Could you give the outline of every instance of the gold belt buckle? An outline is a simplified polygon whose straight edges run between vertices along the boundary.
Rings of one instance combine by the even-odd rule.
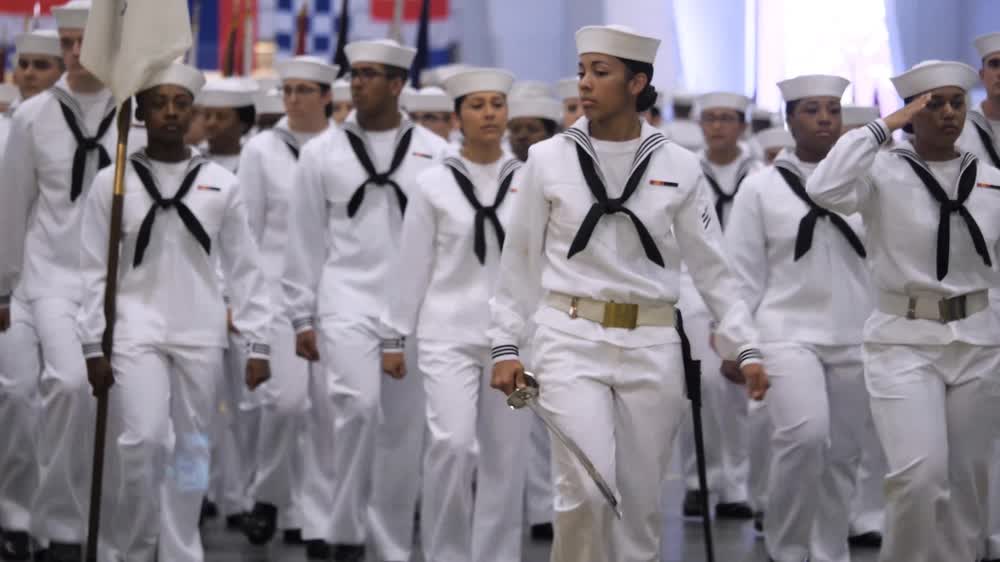
[[[606,328],[622,328],[631,330],[635,329],[637,325],[639,306],[636,304],[630,304],[610,302],[605,304],[602,326]]]
[[[966,295],[961,295],[956,297],[947,299],[941,299],[939,302],[939,311],[942,323],[949,323],[954,321],[963,319],[967,317],[967,300]]]

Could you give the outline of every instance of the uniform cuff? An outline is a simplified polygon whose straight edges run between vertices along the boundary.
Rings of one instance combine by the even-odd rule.
[[[891,137],[891,132],[888,127],[882,119],[881,119],[867,123],[865,126],[875,139],[878,145],[884,145]]]
[[[247,353],[247,357],[251,359],[269,359],[271,354],[271,349],[269,345],[255,342],[248,342],[246,345]]]
[[[86,359],[96,358],[104,356],[102,343],[99,342],[95,343],[85,343],[82,345],[84,358]]]
[[[737,361],[741,368],[748,365],[755,364],[759,364],[763,363],[763,355],[758,347],[751,345],[741,346],[739,350]]]
[[[314,330],[314,322],[312,317],[301,317],[303,318],[293,319],[292,322],[293,328],[296,334],[298,334],[309,331]]]
[[[400,337],[396,338],[381,338],[381,349],[382,353],[401,353],[405,351],[405,345],[406,337]]]
[[[492,348],[491,355],[493,364],[508,360],[519,360],[519,350],[516,345],[506,344],[504,345],[497,345]]]

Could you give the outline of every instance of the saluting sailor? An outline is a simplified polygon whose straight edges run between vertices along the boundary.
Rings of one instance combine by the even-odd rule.
[[[0,208],[0,330],[10,326],[10,299],[16,283],[42,347],[43,367],[39,387],[42,409],[37,430],[39,482],[31,507],[31,532],[43,545],[48,543],[48,560],[80,560],[85,532],[91,452],[92,402],[87,385],[87,374],[76,328],[76,316],[82,293],[80,277],[80,220],[84,198],[97,171],[110,164],[116,141],[114,101],[109,90],[80,64],[79,56],[90,5],[88,0],[76,0],[55,9],[66,74],[51,88],[22,103],[14,114],[0,172],[5,197]]]
[[[416,51],[389,40],[351,42],[346,51],[351,67],[354,111],[340,128],[328,130],[303,147],[291,196],[288,252],[284,282],[291,319],[297,335],[296,352],[311,361],[321,361],[333,406],[333,459],[335,475],[329,527],[322,538],[333,543],[333,558],[339,562],[362,560],[369,536],[382,560],[408,560],[413,542],[413,516],[420,487],[420,464],[424,432],[422,379],[414,368],[402,382],[382,375],[379,315],[398,281],[388,276],[389,267],[398,252],[403,215],[418,174],[438,162],[447,144],[434,134],[414,124],[399,111],[399,98]]]
[[[454,101],[457,116],[465,141],[461,149],[453,150],[443,162],[421,173],[410,198],[392,278],[399,279],[382,318],[391,339],[415,335],[425,392],[428,440],[423,469],[425,476],[421,502],[422,545],[427,559],[444,562],[513,562],[521,560],[523,504],[528,418],[523,411],[512,415],[503,396],[489,389],[492,363],[487,332],[490,320],[488,302],[498,271],[505,232],[517,194],[514,180],[521,163],[501,148],[508,112],[507,97],[514,77],[504,70],[467,68],[445,79],[445,88]],[[399,378],[407,375],[402,349],[382,348],[386,371]]]
[[[507,393],[524,384],[518,345],[532,316],[537,322],[533,366],[541,386],[540,406],[576,441],[620,495],[625,520],[618,523],[595,484],[565,446],[553,441],[556,521],[552,560],[559,562],[634,562],[658,559],[662,527],[660,492],[673,438],[687,411],[680,339],[674,325],[681,261],[686,262],[714,317],[718,319],[717,344],[724,358],[739,359],[754,398],[763,398],[767,384],[749,311],[739,298],[737,281],[727,264],[720,231],[697,158],[638,117],[655,102],[656,93],[650,82],[659,41],[618,26],[581,28],[576,36],[580,73],[580,94],[585,115],[563,134],[533,146],[526,167],[519,172],[513,218],[507,234],[497,287],[491,303],[494,370],[493,385]]]
[[[696,290],[689,274],[681,277],[679,306],[685,314],[686,330],[691,337],[693,354],[702,361],[707,471],[710,491],[717,495],[716,516],[725,519],[751,519],[753,512],[748,501],[749,452],[748,447],[747,401],[745,388],[729,380],[720,373],[722,361],[710,345],[711,317],[708,309]],[[705,148],[699,152],[702,169],[718,222],[724,229],[732,213],[732,202],[747,176],[761,165],[739,141],[746,129],[747,111],[751,101],[744,95],[727,92],[713,92],[696,97],[696,102]],[[702,510],[692,432],[686,431],[681,435],[685,477],[687,491],[683,507],[685,516],[701,516]],[[733,372],[735,366],[728,363],[726,372]]]
[[[726,235],[727,248],[742,281],[746,297],[761,333],[761,346],[772,385],[766,401],[772,424],[770,479],[764,525],[767,552],[774,561],[791,562],[806,559],[847,562],[850,558],[847,541],[850,501],[860,456],[860,438],[869,417],[861,354],[862,328],[872,309],[861,216],[832,214],[813,202],[805,192],[805,182],[839,137],[842,123],[840,99],[849,82],[838,76],[806,75],[777,83],[786,103],[786,119],[797,146],[778,155],[773,166],[749,177],[736,197]]]
[[[281,282],[287,254],[290,192],[295,188],[292,174],[304,145],[327,130],[333,110],[331,89],[339,68],[312,56],[301,56],[276,63],[287,114],[274,127],[259,134],[247,142],[243,149],[238,173],[239,185],[247,205],[251,233],[261,251],[265,273],[277,314],[273,329],[273,378],[256,393],[261,406],[258,434],[253,447],[255,472],[248,494],[256,503],[243,527],[251,543],[260,544],[268,542],[276,531],[278,513],[289,509],[292,499],[293,480],[292,463],[308,399],[309,363],[295,355],[294,332],[284,310]]]
[[[966,94],[978,82],[975,70],[963,63],[927,61],[891,80],[908,105],[883,120],[877,120],[842,137],[806,183],[808,195],[820,206],[842,214],[861,213],[867,230],[876,309],[865,325],[865,373],[875,425],[888,460],[886,524],[887,532],[879,559],[884,562],[919,562],[978,559],[985,521],[982,506],[991,440],[996,431],[987,424],[996,398],[989,391],[1000,368],[1000,321],[990,309],[988,291],[1000,283],[996,265],[1000,225],[1000,171],[955,146],[966,118]],[[879,150],[894,130],[905,128],[913,131],[913,139],[888,152]]]
[[[187,148],[183,139],[193,114],[193,99],[205,81],[199,70],[175,63],[151,77],[137,95],[137,116],[146,123],[148,147],[131,155],[126,172],[116,318],[112,357],[104,357],[100,343],[105,329],[104,294],[114,173],[110,168],[98,174],[87,200],[82,222],[82,262],[80,268],[85,293],[80,312],[80,331],[89,374],[95,389],[110,386],[109,426],[116,462],[109,463],[109,495],[114,500],[112,523],[103,527],[119,559],[138,562],[160,560],[200,562],[204,558],[197,523],[201,502],[208,485],[210,439],[216,392],[222,376],[223,349],[227,344],[226,307],[215,273],[219,262],[230,283],[235,322],[248,342],[244,384],[251,390],[269,378],[269,335],[273,314],[257,248],[249,230],[246,209],[233,175]]]

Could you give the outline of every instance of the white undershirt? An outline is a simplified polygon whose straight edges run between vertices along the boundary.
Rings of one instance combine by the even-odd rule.
[[[736,175],[742,163],[742,159],[738,157],[729,163],[721,165],[708,161],[711,170],[723,191],[729,194],[734,187],[736,179]]]
[[[172,198],[179,188],[189,164],[189,160],[186,159],[179,162],[163,162],[150,159],[153,175],[156,179],[161,192],[161,196],[165,198]]]
[[[103,118],[106,116],[106,111],[111,94],[109,90],[103,89],[99,92],[86,94],[73,92],[72,96],[76,100],[80,107],[82,116],[86,125],[86,132],[91,135],[95,135]]]
[[[373,161],[376,172],[381,173],[388,171],[391,165],[398,129],[391,129],[386,131],[366,131],[367,138],[374,154],[370,155]]]
[[[619,198],[624,191],[636,152],[641,142],[641,137],[636,139],[622,142],[605,141],[592,139],[592,143],[596,152],[602,173],[607,184],[605,187],[609,198]]]
[[[945,161],[941,161],[927,162],[928,167],[931,171],[949,197],[953,199],[956,194],[957,184],[961,166],[962,158],[958,157],[953,159]]]
[[[472,162],[463,156],[462,159],[468,169],[471,180],[476,189],[477,199],[485,206],[489,206],[493,204],[493,200],[488,200],[484,197],[491,192],[495,193],[499,171],[503,158],[501,158],[494,162],[486,164],[481,164]]]

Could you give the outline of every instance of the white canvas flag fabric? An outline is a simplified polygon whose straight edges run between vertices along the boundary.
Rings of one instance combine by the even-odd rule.
[[[155,73],[186,53],[192,44],[192,38],[187,0],[92,0],[92,6],[87,23],[81,53],[81,64],[108,86],[119,104],[136,93],[139,87]]]

